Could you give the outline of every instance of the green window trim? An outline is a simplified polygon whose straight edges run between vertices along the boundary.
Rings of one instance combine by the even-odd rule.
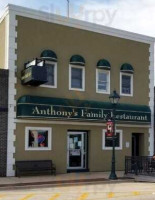
[[[134,69],[131,64],[125,63],[121,66],[120,71],[125,73],[129,73],[133,74],[134,73]]]
[[[41,53],[40,57],[45,60],[49,60],[55,62],[57,62],[57,56],[55,52],[51,50],[45,50]]]
[[[97,68],[101,69],[110,70],[111,69],[111,65],[110,65],[109,61],[105,60],[106,59],[103,59],[99,60],[97,64]]]
[[[85,60],[82,56],[78,55],[73,55],[70,59],[70,64],[73,65],[85,66]]]

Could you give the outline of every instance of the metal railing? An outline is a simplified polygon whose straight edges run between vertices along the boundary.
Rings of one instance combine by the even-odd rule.
[[[129,174],[142,175],[146,175],[155,176],[155,160],[153,160],[151,156],[138,156],[134,157],[130,156],[126,156],[125,159],[125,174]]]

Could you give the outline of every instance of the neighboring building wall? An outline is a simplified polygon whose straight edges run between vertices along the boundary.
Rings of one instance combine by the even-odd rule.
[[[7,133],[8,115],[8,70],[4,70],[0,69],[0,176],[6,176],[6,171],[7,153]]]
[[[6,38],[5,29],[5,19],[1,22],[0,23],[0,68],[4,69],[5,67],[5,36]]]

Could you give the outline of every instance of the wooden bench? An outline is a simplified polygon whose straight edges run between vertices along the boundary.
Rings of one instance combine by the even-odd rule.
[[[45,172],[49,171],[51,174],[52,176],[52,174],[56,175],[56,168],[53,163],[52,160],[38,160],[34,161],[33,160],[29,161],[17,161],[15,162],[16,170],[16,176],[20,177],[22,173],[23,174],[27,173],[29,174],[33,172],[34,175],[34,173],[37,174],[35,173]]]

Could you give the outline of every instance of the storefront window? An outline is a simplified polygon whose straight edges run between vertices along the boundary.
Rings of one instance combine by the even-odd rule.
[[[96,88],[98,93],[110,93],[110,71],[103,70],[101,69],[97,69],[97,75],[96,79],[97,77],[97,83],[96,81],[97,88]]]
[[[107,139],[109,138],[105,136],[105,147],[112,147],[113,145],[113,141],[111,139]],[[116,135],[115,143],[115,147],[119,147],[120,145],[120,133],[117,132]]]
[[[70,66],[70,71],[69,76],[70,82],[69,86],[71,90],[77,90],[84,91],[84,85],[85,79],[84,81],[85,75],[85,71],[84,67],[78,66]]]
[[[111,150],[113,145],[113,143],[112,139],[107,137],[106,135],[106,131],[104,128],[102,138],[102,149],[109,150]],[[116,133],[115,146],[116,150],[122,149],[122,130],[117,130]]]
[[[121,95],[132,96],[133,90],[133,75],[131,74],[127,74],[121,73]]]
[[[35,127],[26,127],[25,140],[25,150],[51,150],[51,128]]]

